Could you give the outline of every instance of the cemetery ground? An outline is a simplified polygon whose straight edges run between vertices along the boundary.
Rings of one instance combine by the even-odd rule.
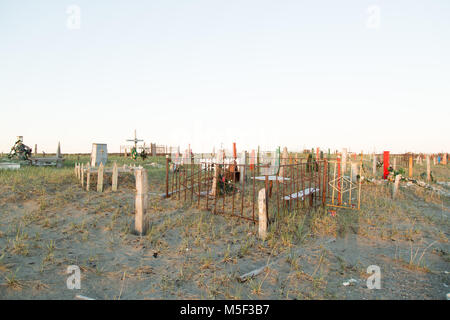
[[[17,171],[0,170],[0,299],[73,299],[78,294],[97,299],[444,299],[449,290],[449,265],[450,168],[441,165],[432,167],[433,175],[439,183],[431,183],[443,192],[439,193],[402,182],[397,198],[392,200],[392,184],[362,183],[361,210],[339,209],[333,217],[326,208],[307,209],[281,215],[278,221],[270,225],[267,239],[263,241],[257,238],[257,225],[249,222],[187,206],[180,201],[159,197],[164,192],[165,158],[135,161],[148,169],[150,198],[148,234],[142,237],[133,235],[135,182],[132,173],[120,178],[118,192],[111,192],[110,176],[105,178],[104,193],[95,192],[96,178],[94,174],[91,192],[83,191],[74,173],[74,162],[89,162],[89,156],[67,156],[63,168],[24,167]],[[81,270],[81,289],[70,290],[66,286],[68,265],[78,265]],[[368,276],[367,267],[375,264],[381,269],[381,289],[368,289],[366,283]],[[244,282],[237,281],[239,276],[265,266],[264,272]],[[121,157],[109,156],[109,166],[114,160],[120,165],[134,161]],[[418,177],[427,168],[416,165],[413,173]],[[356,279],[347,286],[342,284],[350,279]]]

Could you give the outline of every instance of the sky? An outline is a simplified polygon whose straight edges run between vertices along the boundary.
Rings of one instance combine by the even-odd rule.
[[[182,151],[190,144],[193,152],[209,152],[222,146],[230,150],[236,141],[238,151],[255,149],[272,150],[279,146],[294,150],[307,148],[336,149],[347,148],[352,151],[431,152],[450,151],[449,127],[450,113],[450,1],[378,0],[305,1],[229,0],[66,1],[0,0],[0,152],[8,152],[18,136],[24,136],[24,143],[47,153],[55,152],[60,140],[62,153],[90,153],[93,143],[108,143],[108,152],[117,152],[136,131],[139,138],[162,145],[180,146]]]

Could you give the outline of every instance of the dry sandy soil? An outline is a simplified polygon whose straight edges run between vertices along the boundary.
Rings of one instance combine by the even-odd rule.
[[[134,177],[130,175],[120,180],[119,192],[112,193],[108,184],[104,193],[82,190],[73,172],[73,164],[77,157],[73,156],[67,160],[64,168],[24,168],[17,172],[0,171],[0,299],[73,299],[78,294],[97,299],[444,299],[449,290],[449,262],[450,168],[441,166],[433,169],[440,184],[433,184],[441,193],[402,183],[398,199],[392,200],[391,185],[364,183],[361,210],[340,210],[332,217],[326,209],[318,208],[283,215],[277,223],[272,225],[266,242],[257,238],[257,227],[252,223],[203,211],[174,200],[159,198],[165,169],[151,164],[154,160],[139,162],[149,169],[150,199],[150,233],[142,237],[132,234],[134,219]],[[78,265],[81,270],[81,290],[71,290],[66,287],[68,265]],[[367,289],[367,267],[375,264],[381,269],[381,289]],[[237,280],[238,276],[263,266],[268,266],[256,277],[242,283]],[[357,280],[347,287],[342,284],[350,279]],[[119,162],[132,162],[118,157]]]

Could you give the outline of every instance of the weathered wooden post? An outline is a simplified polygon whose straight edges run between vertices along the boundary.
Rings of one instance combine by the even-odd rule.
[[[377,161],[376,155],[377,154],[373,153],[373,167],[372,169],[374,178],[376,178]]]
[[[113,165],[112,178],[112,191],[117,191],[118,177],[118,169],[117,164],[115,161]]]
[[[284,146],[283,151],[281,157],[281,163],[279,171],[279,176],[284,177],[284,173],[285,167],[288,163],[289,154],[286,146],[285,148]]]
[[[148,187],[147,173],[145,169],[141,168],[135,170],[136,184],[135,209],[135,232],[140,235],[144,235],[146,233],[147,229],[146,217],[145,216],[147,207]]]
[[[34,155],[37,156],[37,144],[35,144],[35,146]]]
[[[352,182],[357,182],[357,175],[359,174],[358,171],[358,163],[356,162],[351,162],[351,176]]]
[[[427,181],[430,182],[431,180],[431,166],[430,155],[428,154],[426,155],[427,165]]]
[[[401,180],[401,175],[399,174],[397,175],[396,175],[394,184],[393,189],[393,199],[395,199],[396,198],[399,186],[400,178]]]
[[[82,162],[81,167],[81,185],[83,189],[84,186],[84,165]]]
[[[263,240],[265,240],[267,236],[268,219],[267,208],[267,192],[265,188],[264,188],[259,191],[258,196],[258,206],[259,212],[258,221],[259,225],[258,232],[259,237]]]
[[[165,177],[166,189],[166,198],[170,197],[169,196],[169,155],[166,155],[166,173]],[[200,198],[200,195],[199,196]]]
[[[90,183],[90,168],[91,167],[87,166],[86,175],[87,175],[86,186],[86,191],[89,191]]]
[[[398,157],[394,156],[393,162],[393,166],[394,172],[397,168],[397,158]]]
[[[76,177],[78,178],[78,175],[77,164],[75,161],[74,168],[74,172]]]
[[[98,169],[97,189],[97,192],[102,192],[103,190],[103,185],[104,171],[104,167],[102,162],[101,162]]]
[[[409,178],[412,178],[413,174],[413,157],[411,154],[409,157]]]
[[[343,148],[342,153],[342,157],[341,162],[342,168],[341,173],[342,171],[342,175],[345,175],[347,163],[347,157],[348,151],[347,153],[347,148]]]

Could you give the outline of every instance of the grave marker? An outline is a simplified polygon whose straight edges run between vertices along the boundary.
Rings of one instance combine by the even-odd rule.
[[[135,169],[136,185],[135,208],[135,232],[140,235],[144,235],[147,230],[146,216],[145,216],[147,208],[148,190],[148,185],[147,170],[143,169]]]
[[[258,224],[258,233],[259,237],[263,240],[265,240],[267,235],[267,225],[268,227],[267,218],[267,193],[265,188],[264,188],[259,191],[258,196],[258,215]]]
[[[112,191],[117,191],[118,177],[118,169],[117,164],[118,163],[114,162],[112,176]]]
[[[100,163],[98,170],[97,188],[97,192],[103,192],[103,184],[104,172],[104,168],[103,163]]]

